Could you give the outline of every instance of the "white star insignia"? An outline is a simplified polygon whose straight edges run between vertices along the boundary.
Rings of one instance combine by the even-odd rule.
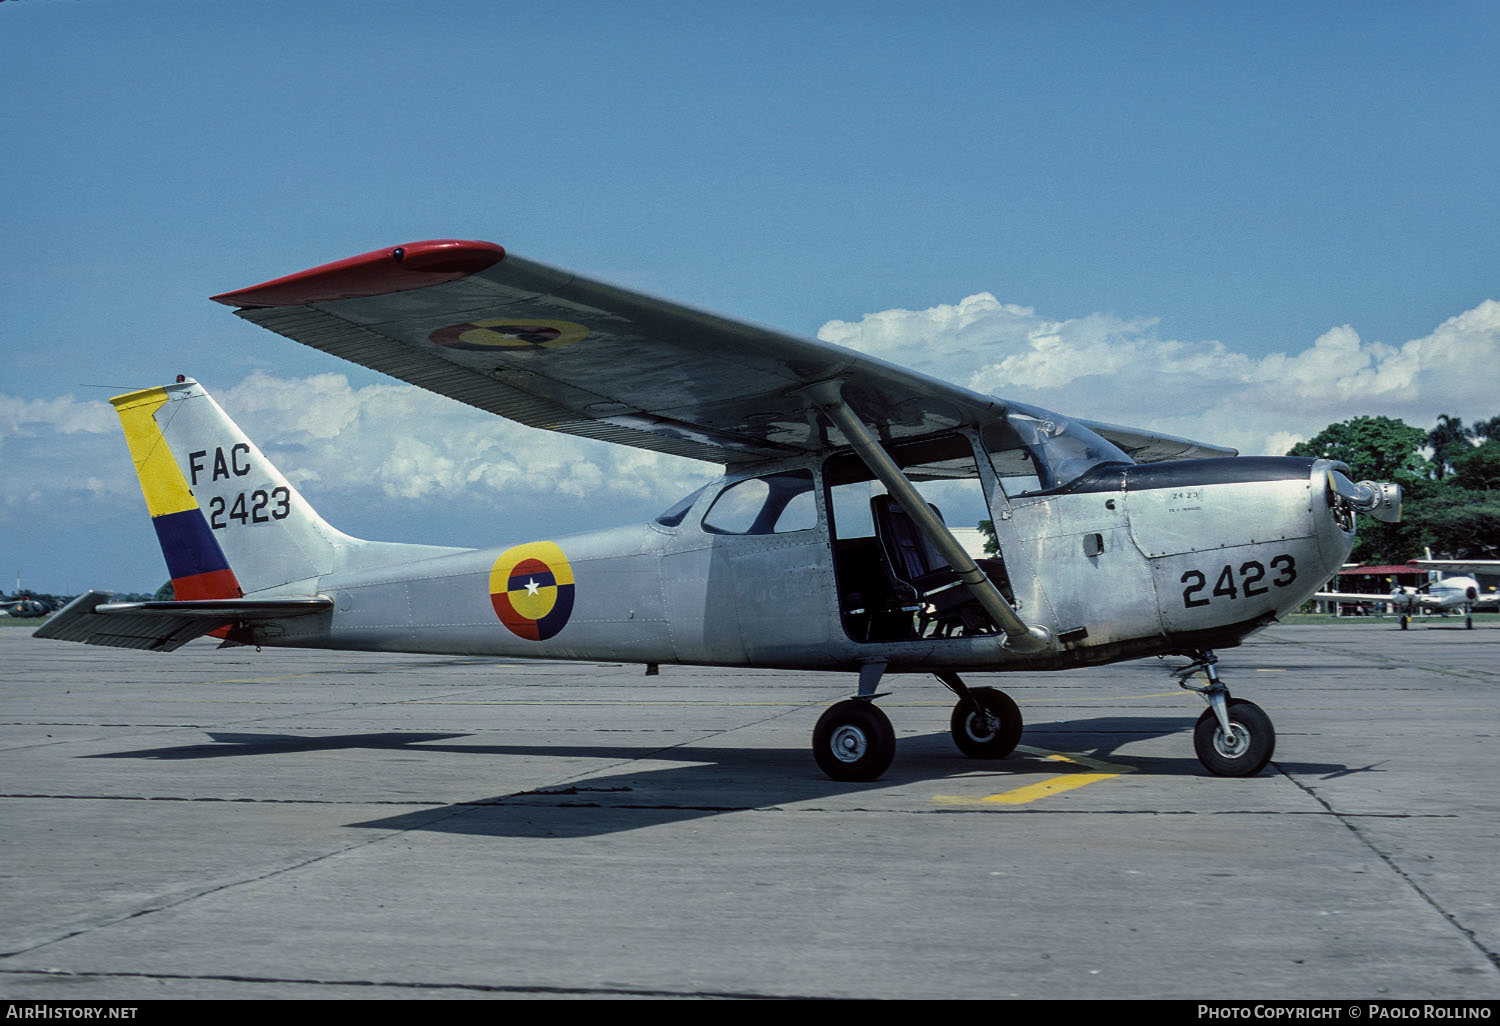
[[[529,578],[526,584],[527,596],[537,596],[539,591],[539,586],[535,580],[531,578]]]

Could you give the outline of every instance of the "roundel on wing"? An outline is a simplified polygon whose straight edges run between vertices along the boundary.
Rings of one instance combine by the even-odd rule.
[[[525,639],[537,641],[549,639],[561,631],[571,615],[574,599],[574,580],[571,567],[561,548],[553,542],[534,542],[507,549],[496,561],[490,574],[489,589],[493,607],[502,624],[514,634]]]
[[[579,341],[588,335],[588,329],[578,323],[556,320],[510,319],[475,320],[434,330],[428,337],[431,342],[447,348],[473,351],[554,349]]]

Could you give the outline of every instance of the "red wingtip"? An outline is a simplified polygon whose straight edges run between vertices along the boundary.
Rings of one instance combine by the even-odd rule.
[[[488,268],[505,257],[504,248],[488,242],[456,240],[430,240],[374,251],[320,266],[263,283],[210,297],[217,302],[236,307],[280,307],[376,296],[457,280]]]

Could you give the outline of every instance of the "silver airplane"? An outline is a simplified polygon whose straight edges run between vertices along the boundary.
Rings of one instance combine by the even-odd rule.
[[[1451,612],[1463,612],[1466,630],[1473,627],[1472,614],[1476,606],[1484,602],[1478,583],[1474,578],[1465,576],[1443,577],[1440,572],[1434,570],[1426,583],[1416,586],[1397,585],[1387,594],[1322,591],[1315,593],[1314,598],[1346,605],[1383,606],[1398,614],[1400,629],[1407,630],[1412,616],[1422,613],[1436,612],[1445,617]]]
[[[300,342],[524,424],[722,464],[723,474],[643,525],[474,550],[358,540],[329,526],[197,382],[187,379],[114,398],[174,587],[173,601],[109,602],[109,593],[87,592],[58,613],[36,636],[131,648],[170,650],[204,634],[253,645],[590,660],[804,669],[857,674],[855,694],[824,712],[811,738],[815,762],[834,780],[876,780],[893,761],[895,732],[876,702],[886,675],[929,673],[956,695],[950,733],[965,756],[999,760],[1011,754],[1024,728],[1016,703],[1000,689],[966,686],[963,672],[1070,669],[1159,654],[1188,657],[1177,678],[1207,701],[1193,738],[1202,764],[1215,775],[1252,776],[1272,758],[1276,732],[1259,706],[1231,695],[1218,674],[1216,649],[1233,646],[1307,600],[1343,563],[1355,538],[1356,513],[1398,518],[1399,487],[1349,479],[1346,465],[1321,459],[1237,457],[1234,450],[1141,430],[1075,419],[954,385],[836,346],[718,317],[513,256],[491,243],[438,240],[380,250],[215,297],[242,317]],[[972,558],[947,523],[994,522],[998,557]]]

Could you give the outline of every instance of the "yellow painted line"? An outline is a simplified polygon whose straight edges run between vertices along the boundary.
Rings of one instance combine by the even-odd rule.
[[[1161,698],[1172,698],[1179,697],[1184,693],[1180,690],[1173,691],[1134,695],[1122,695],[1114,694],[1095,696],[1072,696],[1056,698],[1028,698],[1024,704],[1028,706],[1067,705],[1077,702],[1104,701],[1110,702],[1127,700]]]
[[[613,707],[660,707],[664,708],[681,707],[732,708],[795,708],[816,707],[816,705],[792,700],[782,702],[762,701],[692,700],[655,700],[651,701],[607,699],[573,700],[538,699],[529,700],[509,699],[414,699],[396,700],[398,704],[449,705],[455,706],[582,707],[608,706]]]
[[[1079,765],[1097,771],[1092,773],[1072,772],[1045,779],[1037,783],[982,797],[950,795],[934,795],[934,803],[945,805],[1021,805],[1135,771],[1133,767],[1110,763],[1077,754],[1064,754],[1019,745],[1016,750],[1040,756],[1045,760]]]
[[[1092,783],[1119,776],[1113,773],[1071,773],[1049,778],[1037,783],[1008,791],[983,797],[948,796],[944,795],[934,796],[934,802],[946,805],[1020,805],[1086,786]]]

